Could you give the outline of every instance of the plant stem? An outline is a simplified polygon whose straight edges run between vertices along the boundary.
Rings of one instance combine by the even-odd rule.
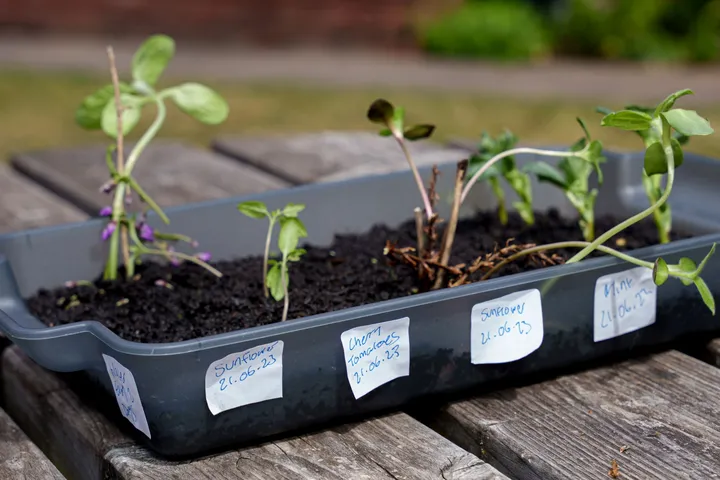
[[[117,277],[118,261],[117,257],[118,243],[118,235],[120,240],[123,258],[126,269],[129,275],[128,267],[130,263],[128,232],[126,225],[121,221],[124,215],[124,202],[126,191],[124,183],[120,182],[116,187],[115,196],[113,200],[112,219],[117,226],[111,237],[110,250],[107,266],[104,277],[109,280],[115,280]],[[123,107],[120,94],[118,75],[115,60],[114,51],[112,47],[108,45],[107,50],[114,90],[114,99],[116,108],[117,120],[117,149],[116,153],[117,171],[120,176],[123,176],[125,168],[124,161],[124,150],[122,118],[123,114]]]
[[[425,188],[424,183],[404,141],[401,137],[395,136],[396,139],[401,148],[406,159],[411,169],[417,185],[421,195],[426,213],[427,219],[430,220],[433,215],[433,209],[427,192]]]
[[[265,246],[263,262],[263,273],[262,277],[263,281],[263,289],[265,297],[268,298],[269,294],[267,283],[268,262],[269,256],[269,252],[271,244],[272,233],[275,221],[275,219],[271,217],[269,220],[269,226]]]
[[[478,170],[468,182],[462,192],[460,203],[464,202],[472,187],[478,180],[492,165],[506,157],[524,153],[529,154],[533,154],[542,156],[565,157],[571,157],[578,156],[578,152],[567,152],[551,151],[525,147],[521,147],[502,152],[493,157]]]
[[[504,259],[485,274],[480,281],[484,281],[488,279],[506,265],[524,256],[535,253],[550,250],[566,248],[581,248],[589,246],[591,242],[577,241],[567,241],[543,245],[529,248],[516,253]],[[598,245],[597,250],[614,256],[620,259],[641,267],[645,267],[653,269],[654,265],[653,263],[640,260],[618,251],[603,245]]]
[[[289,301],[288,288],[286,276],[287,266],[286,262],[286,258],[284,256],[283,263],[281,269],[281,280],[283,288],[284,294],[284,304],[282,317],[281,321],[286,321],[288,313],[289,305]]]
[[[425,246],[425,236],[423,230],[423,222],[422,211],[419,207],[415,207],[414,212],[417,241],[417,250],[418,256],[422,258],[424,254]]]
[[[194,263],[208,270],[214,275],[218,277],[223,277],[222,273],[205,262],[201,260],[194,256],[185,254],[180,252],[175,251],[169,256],[175,256],[187,261]],[[150,249],[144,248],[139,252],[142,254],[154,255],[158,255],[163,256],[167,258],[169,255],[168,253],[162,250],[157,249]]]
[[[447,266],[450,258],[459,215],[463,182],[467,171],[468,164],[468,160],[463,160],[457,164],[456,177],[455,181],[454,196],[450,218],[446,229],[444,233],[441,245],[441,250],[440,265]],[[432,289],[438,289],[443,285],[445,274],[445,269],[440,269],[438,273]]]
[[[591,252],[613,236],[650,215],[666,202],[671,192],[674,180],[675,168],[672,148],[669,138],[669,126],[663,129],[663,137],[662,141],[668,169],[668,178],[666,188],[659,200],[648,208],[622,222],[598,237],[581,251],[566,262],[567,264],[576,263],[588,256]]]
[[[156,96],[154,99],[157,107],[157,114],[155,119],[148,129],[139,140],[131,152],[128,157],[125,173],[129,177],[140,155],[152,139],[156,136],[166,117],[166,107],[162,99]]]

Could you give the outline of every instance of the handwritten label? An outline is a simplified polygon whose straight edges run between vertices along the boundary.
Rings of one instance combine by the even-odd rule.
[[[206,372],[205,381],[206,401],[209,409],[213,415],[241,406],[283,397],[283,340],[270,343],[254,347],[238,353],[232,353],[219,360],[211,363]]]
[[[471,314],[471,360],[473,364],[491,364],[511,362],[523,358],[539,348],[542,343],[544,332],[541,296],[539,290],[534,289],[513,293],[493,300],[474,305]]]
[[[594,341],[599,342],[632,332],[653,324],[656,319],[656,310],[657,288],[652,279],[652,271],[644,267],[638,267],[623,272],[607,275],[599,278],[596,283],[594,299]]]
[[[118,405],[123,416],[127,419],[139,430],[144,433],[147,437],[152,438],[133,374],[113,357],[103,354],[103,358],[111,381]]]
[[[347,375],[355,398],[359,398],[378,387],[396,378],[409,375],[410,354],[409,329],[409,316],[401,319],[359,327],[341,333],[341,339],[344,351]]]

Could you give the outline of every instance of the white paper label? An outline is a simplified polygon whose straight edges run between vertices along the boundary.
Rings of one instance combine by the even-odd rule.
[[[347,375],[355,398],[359,398],[378,387],[396,378],[409,375],[410,355],[409,326],[409,316],[401,319],[358,327],[341,333],[341,339],[344,351]]]
[[[493,300],[474,305],[471,314],[471,360],[473,364],[491,364],[511,362],[523,358],[539,348],[542,343],[544,333],[541,295],[538,289],[534,289],[512,293]]]
[[[115,359],[107,355],[103,354],[103,358],[105,362],[108,373],[111,380],[118,405],[123,416],[127,419],[139,430],[151,439],[149,428],[133,374]]]
[[[206,402],[211,413],[215,415],[221,412],[241,406],[277,398],[283,398],[283,340],[254,347],[238,353],[232,353],[210,364],[206,372],[205,383]]]
[[[656,321],[656,308],[657,290],[652,278],[652,270],[644,267],[638,267],[623,272],[607,275],[599,278],[596,283],[594,299],[594,341],[598,342],[629,333],[650,325]]]

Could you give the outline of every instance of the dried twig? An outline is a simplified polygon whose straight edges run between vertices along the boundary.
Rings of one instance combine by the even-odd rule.
[[[449,222],[443,236],[441,248],[440,264],[444,266],[448,264],[450,257],[459,215],[459,211],[461,202],[461,197],[463,184],[469,162],[467,159],[457,163],[453,202],[451,214]],[[441,287],[444,281],[445,271],[441,269],[432,288],[437,289]]]
[[[112,47],[108,45],[107,50],[113,86],[117,117],[117,138],[116,161],[118,174],[122,177],[124,174],[124,149],[122,116],[123,118],[123,108],[120,94],[119,81],[114,52]],[[120,236],[122,253],[124,262],[127,268],[129,268],[130,260],[128,230],[125,224],[121,222],[120,229]],[[129,190],[126,195],[129,196]]]

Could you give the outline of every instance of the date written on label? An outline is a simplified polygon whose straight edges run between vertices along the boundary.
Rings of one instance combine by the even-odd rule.
[[[233,353],[211,364],[206,371],[205,383],[206,391],[206,401],[211,412],[215,415],[223,411],[245,405],[282,397],[282,360],[284,344],[282,340],[257,346],[238,353]]]
[[[343,332],[341,338],[345,357],[347,374],[355,399],[359,398],[381,385],[386,383],[396,378],[409,375],[409,317],[397,320],[359,327]]]
[[[150,438],[152,438],[133,374],[113,357],[103,354],[103,358],[111,381],[116,399],[122,415],[138,429]]]
[[[477,304],[473,307],[471,315],[471,359],[473,364],[481,364],[502,363],[514,361],[524,357],[536,350],[541,345],[543,337],[543,318],[540,292],[535,289],[510,294],[490,301]]]
[[[607,275],[599,278],[596,283],[594,298],[594,341],[598,342],[638,330],[654,323],[656,316],[656,304],[657,290],[652,278],[652,271],[644,267],[638,267],[619,273]]]

